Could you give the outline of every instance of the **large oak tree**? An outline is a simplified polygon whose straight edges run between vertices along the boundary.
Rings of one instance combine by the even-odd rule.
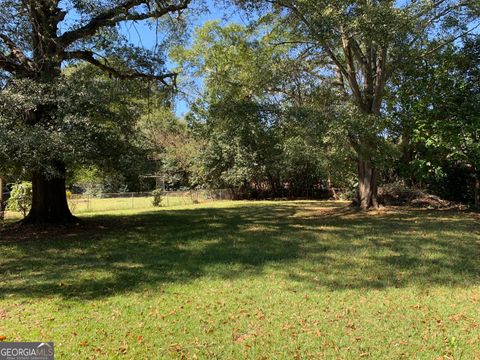
[[[122,23],[131,26],[138,22],[156,19],[157,30],[161,21],[172,22],[189,4],[191,0],[116,0],[102,1],[80,0],[73,1],[47,0],[0,0],[0,70],[3,92],[13,88],[20,92],[18,83],[24,84],[25,92],[40,99],[29,106],[19,107],[10,91],[9,103],[2,102],[0,117],[14,116],[21,120],[25,136],[41,128],[46,140],[38,146],[45,155],[45,162],[26,170],[31,174],[33,189],[33,202],[31,210],[24,222],[29,223],[65,223],[74,219],[68,207],[65,189],[66,164],[62,156],[50,156],[55,154],[53,140],[55,136],[48,136],[48,132],[54,132],[56,127],[68,127],[67,119],[60,126],[59,104],[56,100],[65,78],[61,71],[66,62],[86,62],[121,79],[145,79],[157,81],[166,86],[171,86],[175,80],[175,74],[167,72],[164,67],[164,61],[159,61],[158,54],[139,48],[128,42],[119,29]],[[8,139],[12,128],[0,128],[0,139]],[[32,158],[37,158],[36,149],[32,148]],[[15,108],[21,109],[15,113]]]

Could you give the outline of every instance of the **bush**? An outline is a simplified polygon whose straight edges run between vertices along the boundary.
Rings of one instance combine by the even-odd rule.
[[[12,188],[11,193],[7,203],[7,210],[12,211],[20,212],[25,217],[30,209],[32,205],[32,184],[29,182],[23,182],[15,184]]]
[[[358,203],[358,182],[351,182],[346,184],[346,186],[340,189],[339,188],[338,194],[339,200],[346,201],[352,201],[355,205],[357,201]]]
[[[163,191],[161,189],[157,189],[152,192],[153,198],[153,203],[152,201],[153,206],[158,207],[160,207],[162,202],[162,195]]]

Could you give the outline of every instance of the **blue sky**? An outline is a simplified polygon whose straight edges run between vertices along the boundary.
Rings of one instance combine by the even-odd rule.
[[[222,0],[194,0],[191,7],[187,10],[189,26],[188,33],[192,35],[195,28],[203,25],[206,21],[213,20],[219,20],[223,22],[234,22],[242,24],[247,24],[248,20],[238,9],[230,5],[224,5],[228,1]],[[155,26],[149,26],[147,21],[133,23],[125,23],[121,25],[121,30],[128,38],[130,42],[136,45],[141,46],[147,49],[154,49],[158,38],[161,43],[162,34],[156,34]],[[181,117],[189,111],[189,104],[178,96],[175,105],[176,114]],[[177,65],[167,60],[167,68],[172,69]],[[405,5],[406,0],[396,0],[399,6]],[[205,6],[199,9],[201,3]],[[75,20],[75,15],[74,13],[72,19]],[[477,34],[480,30],[476,30]]]
[[[192,35],[195,28],[203,25],[206,21],[213,20],[218,20],[225,22],[247,23],[247,19],[243,16],[239,10],[231,5],[225,4],[229,1],[223,0],[193,0],[185,15],[189,25],[188,30],[188,34]],[[163,34],[160,32],[156,35],[155,23],[149,20],[144,21],[120,23],[120,30],[132,44],[142,47],[146,49],[154,50],[158,39],[158,43],[161,43]],[[60,7],[68,10],[68,14],[60,26],[60,31],[68,29],[73,25],[80,20],[80,14],[74,10],[70,0],[61,0]],[[188,103],[184,100],[177,96],[175,107],[176,114],[181,117],[187,113],[189,109]],[[176,64],[171,62],[167,59],[166,68],[171,69],[176,67]]]
[[[228,22],[247,23],[247,19],[237,9],[232,6],[228,6],[215,4],[215,0],[206,0],[204,10],[197,10],[198,6],[194,2],[194,7],[190,10],[188,17],[190,25],[188,31],[192,35],[195,28],[203,25],[206,21],[215,20],[219,20],[223,22]],[[145,22],[140,22],[133,25],[128,23],[121,26],[122,31],[129,39],[133,44],[149,49],[154,49],[157,40],[157,36],[155,32],[155,28],[150,26]],[[180,118],[187,113],[189,109],[188,103],[184,100],[178,97],[176,101],[175,108],[176,113]],[[167,61],[167,68],[173,68],[177,65]],[[163,34],[158,34],[159,40]]]

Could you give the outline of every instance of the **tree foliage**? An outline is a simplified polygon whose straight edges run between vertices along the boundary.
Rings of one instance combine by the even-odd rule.
[[[77,80],[77,76],[68,76],[64,70],[67,64],[89,63],[93,67],[119,79],[126,80],[142,79],[157,82],[158,86],[167,87],[174,85],[176,74],[167,71],[165,67],[164,49],[176,36],[164,36],[165,41],[149,51],[128,41],[128,34],[122,33],[120,25],[154,19],[159,19],[153,26],[159,31],[163,30],[167,34],[180,35],[181,14],[189,4],[190,0],[154,1],[145,0],[75,1],[45,0],[34,1],[0,0],[1,13],[0,20],[0,75],[3,81],[0,105],[0,155],[4,167],[23,167],[31,176],[34,188],[32,207],[26,222],[69,222],[74,220],[68,208],[65,193],[66,169],[74,162],[95,159],[101,162],[109,151],[125,144],[122,125],[111,126],[105,124],[116,111],[121,117],[132,109],[118,101],[116,108],[100,105],[109,91],[94,91],[101,77],[90,82],[88,87]],[[125,148],[120,152],[129,156],[130,152]],[[17,106],[11,107],[12,102]]]
[[[11,190],[10,196],[7,202],[6,210],[19,212],[25,217],[30,209],[32,204],[32,184],[29,182],[23,182],[14,184]]]

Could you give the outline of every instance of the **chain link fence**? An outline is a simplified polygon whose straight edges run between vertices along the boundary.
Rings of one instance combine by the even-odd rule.
[[[153,204],[153,194],[150,192],[125,192],[123,193],[103,193],[95,196],[82,194],[68,194],[67,196],[70,209],[72,213],[78,215],[88,213],[115,211],[138,209],[151,209],[155,208]],[[177,191],[163,191],[162,196],[161,207],[170,208],[181,206],[204,203],[213,201],[234,199],[234,193],[229,189],[217,189],[215,190],[199,190]],[[20,213],[9,211],[5,211],[0,214],[7,220],[18,220],[23,217]]]
[[[153,208],[153,195],[149,192],[131,192],[129,193],[103,193],[96,196],[82,195],[73,194],[68,197],[69,205],[72,213],[77,214],[108,211]],[[199,190],[177,191],[166,191],[162,193],[161,207],[171,207],[196,204],[220,200],[230,200],[234,198],[233,193],[228,189],[217,189],[215,190]]]

